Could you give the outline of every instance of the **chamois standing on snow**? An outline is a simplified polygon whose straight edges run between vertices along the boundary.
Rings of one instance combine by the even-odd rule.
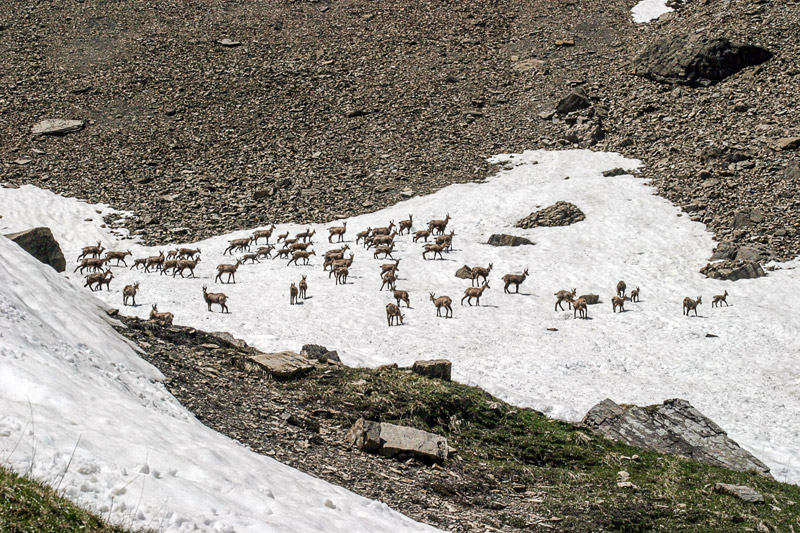
[[[243,250],[250,251],[250,247],[251,237],[241,238],[237,239],[229,240],[229,245],[222,254],[224,255],[230,252],[232,256],[234,252],[245,251]]]
[[[149,318],[151,321],[159,323],[163,326],[171,326],[174,318],[174,315],[170,312],[158,312],[157,305],[153,303]]]
[[[188,269],[190,272],[190,277],[195,278],[196,276],[194,270],[197,265],[197,263],[201,261],[201,257],[198,257],[194,259],[184,259],[178,260],[174,269],[173,270],[173,277],[179,273],[182,278],[185,277],[183,272]]]
[[[445,229],[450,219],[449,212],[443,220],[433,220],[429,221],[428,226],[429,229],[433,235],[440,235],[444,234]]]
[[[281,249],[276,251],[276,255],[272,258],[274,259],[272,260],[280,258],[285,259],[289,257],[292,252],[291,248],[285,247]]]
[[[304,242],[308,240],[314,235],[315,235],[315,230],[311,230],[308,228],[303,232],[297,233],[295,237],[298,239],[302,240]],[[283,240],[286,241],[286,239]]]
[[[698,296],[696,300],[694,300],[689,297],[685,297],[683,301],[683,315],[689,316],[689,312],[693,309],[697,317],[697,306],[701,304],[702,302],[701,296]]]
[[[145,266],[148,258],[138,258],[134,260],[133,264],[130,268],[131,270],[135,268],[138,270],[140,265],[141,266]]]
[[[354,254],[351,252],[349,258],[345,259],[344,258],[338,259],[332,259],[326,262],[331,268],[329,275],[329,278],[335,274],[336,270],[342,267],[349,268],[352,264],[354,260]],[[324,266],[323,270],[325,270],[325,264]]]
[[[281,240],[284,240],[288,238],[289,234],[288,230],[287,232],[277,235],[276,242],[281,242]]]
[[[99,257],[104,250],[102,246],[100,241],[98,241],[96,246],[89,246],[83,247],[81,253],[78,257],[77,261],[79,261],[83,258],[89,256],[95,257],[95,258]]]
[[[424,245],[424,249],[422,253],[423,259],[427,259],[425,254],[432,253],[433,255],[433,260],[435,260],[437,255],[438,255],[440,259],[443,259],[442,253],[447,246],[446,244],[439,244],[429,243]]]
[[[226,304],[227,298],[226,294],[220,293],[207,293],[207,286],[203,285],[203,295],[204,299],[208,306],[208,311],[211,312],[212,310],[212,304],[218,304],[221,308],[221,312],[226,313],[230,313]]]
[[[388,235],[377,235],[371,240],[370,244],[367,248],[371,247],[372,245],[376,246],[381,245],[388,245],[394,243],[394,238],[398,235],[398,231],[394,231],[394,232]]]
[[[612,313],[616,313],[618,307],[620,313],[624,312],[624,304],[628,297],[624,296],[616,296],[612,297]]]
[[[524,282],[528,276],[528,271],[527,267],[521,275],[517,274],[507,274],[502,277],[504,284],[504,292],[510,294],[509,286],[513,284],[516,288],[515,293],[519,293],[519,288],[520,284]]]
[[[193,249],[189,248],[178,248],[178,258],[181,259],[188,259],[186,260],[194,259],[194,256],[200,254],[201,250],[198,248]]]
[[[267,244],[269,244],[269,239],[276,227],[273,223],[271,227],[263,230],[255,230],[251,237],[251,242],[257,245],[260,238],[265,238]]]
[[[363,242],[371,233],[372,229],[373,228],[369,227],[367,229],[363,231],[356,234],[356,239],[355,241],[357,245],[361,239]]]
[[[466,289],[464,296],[461,301],[462,306],[465,299],[467,299],[468,304],[472,306],[471,302],[472,298],[476,298],[476,305],[480,307],[480,298],[485,290],[491,287],[486,280],[480,288],[471,287]]]
[[[174,270],[177,266],[178,261],[175,259],[167,259],[162,263],[161,270],[161,275],[167,275],[169,270]]]
[[[298,290],[295,284],[296,283],[291,283],[290,290],[290,305],[294,305],[297,303],[298,299]]]
[[[572,301],[572,305],[575,319],[579,313],[580,318],[584,319],[588,318],[588,314],[587,303],[584,298],[579,298],[579,299]]]
[[[302,259],[304,265],[309,265],[309,257],[312,255],[316,255],[315,251],[312,250],[311,252],[301,250],[297,250],[292,253],[292,257],[287,264],[287,266],[294,262],[296,266],[299,259]]]
[[[342,284],[342,285],[346,284],[347,278],[349,275],[349,270],[347,266],[342,265],[337,267],[333,270],[335,277],[336,285]]]
[[[176,260],[178,255],[178,250],[176,249],[172,249],[174,250],[168,250],[166,255],[166,259],[169,260]]]
[[[394,290],[393,295],[397,302],[398,308],[401,301],[405,302],[407,307],[410,307],[410,303],[409,292],[402,290]]]
[[[391,271],[395,273],[399,271],[399,263],[402,259],[396,259],[394,263],[381,264],[381,276],[385,275],[387,272]]]
[[[329,243],[331,243],[334,236],[338,236],[338,242],[342,242],[344,238],[344,235],[346,232],[347,221],[344,221],[342,226],[328,228],[329,234]]]
[[[292,243],[289,247],[292,251],[301,250],[306,251],[309,247],[313,245],[313,241],[309,240],[308,242],[300,242]]]
[[[145,272],[150,272],[150,268],[154,267],[158,270],[160,270],[165,260],[165,255],[163,251],[161,251],[158,256],[151,256],[146,258],[145,263]]]
[[[392,222],[391,220],[389,225],[385,227],[375,228],[371,231],[373,236],[382,235],[386,235],[390,234],[395,225],[393,221]]]
[[[93,291],[98,290],[102,290],[102,286],[105,284],[110,291],[110,282],[113,278],[113,275],[110,269],[108,269],[103,273],[91,273],[86,276],[86,282],[85,287],[89,287]],[[96,284],[95,288],[92,287],[93,284]]]
[[[259,247],[256,253],[259,258],[271,258],[271,254],[274,249],[274,245],[270,245],[263,247]]]
[[[630,296],[630,300],[632,303],[639,302],[640,287],[639,289],[638,285],[636,288],[632,290]]]
[[[306,275],[302,275],[302,279],[299,283],[299,296],[301,299],[305,299],[308,297],[306,296],[308,285],[306,279]]]
[[[218,280],[221,283],[230,283],[232,278],[234,284],[236,283],[235,274],[242,263],[241,259],[237,259],[236,264],[221,264],[216,267],[218,272],[215,278],[215,284]],[[227,282],[222,282],[221,277],[224,272],[228,274]]]
[[[396,276],[393,271],[391,271],[382,276],[382,284],[380,290],[381,292],[386,285],[391,290],[395,290]]]
[[[450,297],[446,296],[441,296],[437,298],[432,291],[430,294],[430,299],[436,307],[437,311],[437,317],[441,317],[441,311],[443,307],[446,310],[445,314],[445,318],[452,318],[452,314],[453,312],[451,307],[452,301]]]
[[[401,326],[403,323],[404,316],[401,312],[397,304],[388,303],[386,306],[386,312],[388,325],[391,327],[394,322],[398,322]]]
[[[626,291],[627,287],[624,281],[619,281],[617,284],[616,288],[617,296],[625,296]]]
[[[376,247],[374,254],[374,258],[377,259],[380,254],[384,254],[384,259],[389,258],[393,259],[392,252],[394,248],[394,244],[387,246],[380,246]]]
[[[562,302],[566,301],[568,304],[568,308],[572,308],[573,299],[576,295],[577,290],[574,287],[571,291],[563,290],[559,291],[553,295],[557,297],[557,301],[555,305],[554,310],[559,310],[559,309],[563,311]]]
[[[120,266],[121,261],[126,267],[128,266],[125,260],[125,256],[131,255],[132,257],[132,253],[129,249],[128,251],[110,251],[106,252],[106,260],[110,262],[112,260],[116,260],[116,266]]]
[[[108,258],[102,258],[84,257],[80,262],[74,271],[74,272],[80,270],[80,273],[83,274],[85,269],[89,269],[89,270],[94,272],[101,271],[104,265],[108,262]]]
[[[712,299],[712,308],[717,306],[721,306],[721,302],[722,304],[724,302],[727,307],[728,305],[726,299],[728,295],[727,290],[725,290],[724,294],[720,295],[714,295]]]
[[[453,230],[449,234],[437,236],[436,239],[436,244],[443,245],[445,246],[444,251],[449,253],[452,249],[452,244],[455,233]]]
[[[122,291],[123,295],[123,305],[126,306],[128,305],[128,299],[132,299],[132,305],[136,307],[135,297],[138,291],[139,286],[139,282],[136,282],[132,285],[126,285]]]
[[[471,271],[472,275],[472,285],[477,285],[480,281],[481,276],[486,283],[489,274],[493,268],[493,263],[490,263],[488,267],[484,268],[479,266],[472,267]]]
[[[248,260],[251,261],[251,264],[259,263],[261,262],[257,259],[259,258],[259,254],[254,252],[250,253],[247,253],[241,256],[242,263],[245,264]]]
[[[428,229],[424,230],[419,230],[415,232],[412,240],[415,244],[419,239],[423,238],[426,243],[428,242],[428,238],[431,234],[431,231]]]
[[[404,231],[410,234],[413,223],[413,217],[410,213],[408,220],[401,220],[399,224],[399,234],[402,235]]]

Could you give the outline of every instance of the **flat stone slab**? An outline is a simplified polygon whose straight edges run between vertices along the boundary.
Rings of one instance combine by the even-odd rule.
[[[274,377],[280,379],[290,379],[309,372],[314,368],[314,364],[306,358],[295,352],[288,351],[268,354],[259,354],[248,358],[248,361],[253,365],[267,372]]]
[[[442,463],[447,458],[449,449],[446,438],[432,433],[409,427],[386,423],[368,421],[362,418],[356,421],[349,431],[345,438],[345,442],[369,453],[375,453],[385,457],[402,459],[413,457],[427,464]]]
[[[412,369],[413,372],[423,376],[441,379],[449,381],[451,378],[452,365],[451,361],[444,359],[438,360],[425,360],[417,361],[413,364]]]
[[[765,501],[762,495],[750,487],[745,485],[737,485],[722,483],[716,483],[714,488],[715,492],[722,493],[734,496],[744,501],[752,503],[761,503]]]
[[[35,135],[63,135],[79,131],[84,128],[85,122],[81,120],[55,119],[45,119],[34,125],[31,132]]]

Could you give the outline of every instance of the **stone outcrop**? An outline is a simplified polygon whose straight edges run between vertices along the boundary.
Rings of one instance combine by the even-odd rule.
[[[750,487],[745,485],[737,485],[722,483],[716,483],[714,487],[715,492],[726,494],[736,497],[746,502],[753,503],[762,503],[765,501],[763,496],[761,494]]]
[[[583,88],[577,88],[559,101],[556,107],[556,112],[559,114],[568,114],[568,113],[591,107],[592,103],[587,94]]]
[[[16,243],[31,255],[41,262],[50,266],[59,272],[64,272],[66,267],[66,261],[59,244],[55,239],[50,229],[46,227],[39,227],[16,233],[6,234],[5,236]]]
[[[456,271],[455,276],[462,279],[472,279],[472,271],[470,267],[466,265],[464,265]]]
[[[658,82],[691,86],[707,86],[715,84],[745,68],[763,63],[773,57],[771,52],[758,46],[732,42],[724,38],[712,38],[683,35],[675,35],[670,37],[661,39],[649,45],[633,62],[634,73],[638,75]]]
[[[575,205],[564,201],[559,201],[556,204],[532,213],[528,216],[520,220],[515,226],[527,229],[540,226],[550,227],[570,225],[585,219],[584,213]]]
[[[585,300],[587,304],[588,305],[594,305],[599,303],[600,299],[599,300],[599,295],[595,294],[586,294],[584,295],[580,295],[579,298],[581,298]]]
[[[415,362],[412,367],[412,371],[420,375],[428,377],[441,379],[449,381],[451,378],[452,364],[449,360],[443,359],[438,360],[424,360]]]
[[[382,456],[402,460],[412,457],[426,464],[443,463],[447,458],[449,448],[445,437],[413,428],[393,424],[370,421],[361,418],[356,421],[345,437],[345,442],[366,452],[378,454]]]
[[[532,245],[536,243],[524,237],[508,235],[506,234],[492,234],[487,243],[494,246],[509,246]]]
[[[266,354],[260,354],[249,357],[246,363],[248,367],[253,368],[254,367],[269,374],[273,377],[279,379],[290,379],[304,374],[311,371],[314,367],[314,363],[298,353],[286,351],[282,352]]]
[[[760,264],[754,261],[731,260],[729,261],[722,261],[708,264],[699,271],[708,278],[733,281],[741,279],[753,279],[767,275],[766,274]]]
[[[32,131],[33,135],[56,135],[60,136],[79,131],[84,127],[85,123],[81,120],[55,119],[46,119],[39,122],[33,126]]]
[[[341,362],[338,352],[329,350],[323,346],[312,344],[307,344],[302,347],[300,354],[301,355],[309,359],[322,363],[326,363],[330,362],[339,363]]]
[[[632,405],[619,405],[607,398],[593,407],[583,419],[584,425],[608,437],[640,448],[685,456],[704,463],[720,466],[737,471],[752,471],[765,476],[770,476],[767,466],[728,437],[724,430],[693,407],[686,400],[678,399],[667,400],[663,404],[643,408]]]

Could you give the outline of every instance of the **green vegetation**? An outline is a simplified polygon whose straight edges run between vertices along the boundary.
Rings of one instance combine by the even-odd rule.
[[[800,531],[800,488],[750,473],[739,473],[674,456],[643,451],[596,435],[585,429],[550,419],[537,411],[510,406],[477,388],[423,377],[398,369],[378,370],[341,368],[314,373],[299,382],[289,382],[283,386],[305,390],[304,404],[316,408],[327,406],[342,410],[351,422],[359,417],[401,424],[443,434],[458,454],[450,463],[484,476],[488,485],[508,491],[523,490],[542,503],[539,509],[556,529],[571,531]],[[483,496],[479,487],[445,479],[430,490],[492,508],[492,498]],[[747,503],[728,495],[713,492],[717,482],[748,485],[761,493],[767,502],[759,504]],[[498,512],[497,523],[523,529],[527,517]],[[629,473],[632,486],[618,486],[620,470]]]
[[[45,485],[14,473],[0,465],[0,533],[38,533],[95,532],[124,533],[125,529],[107,524],[104,520],[80,508]]]

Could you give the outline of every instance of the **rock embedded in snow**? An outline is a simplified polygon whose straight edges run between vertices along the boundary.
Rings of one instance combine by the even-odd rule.
[[[663,404],[644,408],[633,405],[619,405],[607,398],[593,407],[583,419],[583,424],[607,437],[645,449],[685,456],[698,461],[739,471],[751,471],[770,477],[770,468],[727,436],[726,432],[685,400],[679,399],[666,400]]]
[[[302,347],[300,354],[301,355],[307,358],[321,363],[332,362],[342,362],[337,352],[329,350],[323,346],[312,344],[307,344]]]
[[[403,460],[409,458],[414,458],[426,464],[443,463],[447,458],[449,448],[445,437],[417,429],[393,424],[370,421],[361,418],[355,422],[345,437],[345,442],[362,450],[369,453],[376,453],[385,457]]]
[[[524,237],[508,235],[506,234],[494,234],[490,236],[487,244],[495,246],[511,246],[513,247],[523,245],[534,245],[534,242]]]
[[[763,496],[761,494],[750,487],[745,485],[736,485],[724,483],[716,483],[714,487],[715,492],[726,494],[734,496],[746,502],[753,503],[762,503],[765,501]]]
[[[556,202],[556,204],[532,213],[528,216],[517,222],[516,226],[522,228],[529,229],[535,227],[542,226],[549,227],[570,225],[585,220],[585,215],[576,205],[563,201]]]
[[[584,295],[580,295],[579,297],[580,299],[584,299],[586,301],[587,305],[594,305],[599,303],[599,295],[595,294],[586,294]]]
[[[45,119],[33,126],[32,131],[33,135],[63,135],[79,131],[84,127],[85,122],[81,120],[55,119]]]
[[[412,367],[412,371],[417,374],[427,377],[441,379],[449,381],[451,379],[452,367],[451,361],[444,359],[440,359],[438,360],[421,360],[414,363]]]
[[[34,257],[43,263],[52,267],[58,272],[64,272],[66,268],[66,262],[59,244],[55,239],[50,229],[46,227],[39,227],[21,232],[7,234],[4,236],[17,244]]]
[[[767,276],[762,267],[758,262],[734,260],[709,263],[699,271],[708,278],[724,280],[735,281],[742,279],[752,279]]]
[[[455,276],[462,279],[472,279],[472,271],[470,267],[466,265],[464,265],[456,271]]]

